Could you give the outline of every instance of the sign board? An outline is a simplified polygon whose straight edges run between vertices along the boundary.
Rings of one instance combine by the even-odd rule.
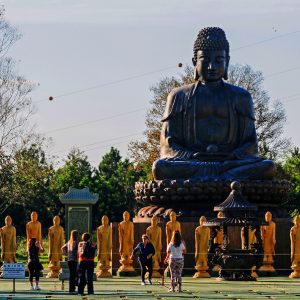
[[[25,278],[25,267],[24,263],[4,263],[3,266],[3,278],[7,279],[24,278]]]

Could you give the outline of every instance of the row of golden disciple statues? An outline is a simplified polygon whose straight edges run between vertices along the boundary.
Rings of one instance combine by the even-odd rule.
[[[102,225],[96,229],[99,267],[97,274],[98,277],[111,277],[112,231],[108,218],[105,214],[102,218]],[[121,265],[118,272],[134,272],[133,263],[130,257],[134,246],[134,227],[131,221],[129,212],[125,211],[123,214],[123,221],[118,224],[120,261]],[[199,225],[195,230],[195,252],[196,272],[193,278],[209,277],[208,270],[207,252],[209,247],[210,229],[204,225],[206,218],[202,215],[199,220]],[[49,270],[48,277],[58,277],[62,255],[61,247],[64,243],[64,230],[60,223],[60,218],[56,215],[53,219],[53,225],[48,229],[49,255]],[[270,224],[267,226],[261,226],[261,236],[263,241],[264,251],[263,265],[259,270],[270,272],[275,271],[273,265],[274,261],[276,238],[275,240],[276,225],[272,219],[271,211],[265,214],[265,220]],[[6,215],[5,224],[0,230],[1,238],[1,261],[8,263],[16,262],[16,230],[12,223],[12,218]],[[155,215],[151,220],[151,225],[146,229],[146,233],[154,247],[156,252],[153,258],[153,277],[160,277],[159,269],[160,269],[162,246],[162,229],[158,226],[159,220]],[[292,272],[290,278],[300,278],[300,214],[294,218],[294,225],[290,231]],[[38,216],[37,212],[32,212],[31,217],[31,221],[26,224],[26,231],[27,241],[32,238],[35,238],[42,243],[42,235],[41,224],[38,220]],[[168,245],[174,231],[181,231],[181,225],[176,219],[176,213],[172,212],[170,215],[170,221],[166,223],[166,241]],[[223,241],[223,233],[221,228],[214,240],[215,243],[222,245]],[[255,231],[249,228],[249,237],[248,241],[249,245],[255,242]],[[244,232],[242,228],[241,234],[242,248],[245,247]],[[219,212],[218,217],[223,217]]]

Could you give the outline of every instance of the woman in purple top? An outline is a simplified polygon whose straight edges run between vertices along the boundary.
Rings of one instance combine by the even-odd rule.
[[[133,258],[135,253],[139,252],[139,257],[138,259],[140,264],[141,270],[141,276],[142,282],[141,280],[141,285],[145,285],[145,275],[148,270],[149,275],[148,276],[148,281],[151,286],[152,282],[151,280],[152,278],[153,265],[152,267],[152,257],[155,253],[155,251],[154,247],[146,234],[142,234],[142,242],[139,243],[133,250],[131,257],[132,260]]]
[[[70,276],[69,279],[69,293],[72,294],[76,294],[75,290],[77,275],[77,270],[78,258],[77,254],[78,250],[78,238],[79,234],[77,230],[72,230],[70,236],[70,240],[64,245],[61,247],[63,253],[67,258]]]

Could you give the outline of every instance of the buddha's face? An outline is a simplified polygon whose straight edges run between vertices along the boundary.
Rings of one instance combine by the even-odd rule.
[[[265,221],[268,222],[272,221],[272,216],[271,212],[267,212],[265,215]]]
[[[229,59],[226,55],[226,50],[199,50],[197,53],[197,57],[196,62],[194,61],[194,65],[199,76],[199,81],[210,82],[218,81],[223,78],[228,66]]]
[[[158,224],[158,219],[155,215],[153,218],[152,216],[151,223],[152,226],[157,226]]]
[[[38,218],[38,216],[37,211],[36,213],[35,211],[31,213],[31,221],[36,222]]]
[[[60,224],[60,217],[59,216],[55,216],[53,219],[53,223],[55,226],[59,226]]]
[[[206,221],[206,217],[205,216],[201,216],[199,220],[199,221],[200,226],[204,226],[203,225]]]
[[[5,225],[10,226],[12,225],[12,218],[10,216],[6,216],[5,221]]]
[[[130,217],[130,216],[129,212],[125,211],[123,214],[123,220],[127,222],[129,221]]]
[[[297,216],[295,219],[295,225],[298,227],[300,227],[300,216]]]
[[[107,216],[105,215],[104,215],[101,220],[102,220],[102,225],[107,226],[109,224],[109,220]]]
[[[175,212],[171,212],[170,216],[170,220],[173,222],[177,221],[176,220],[176,213]]]

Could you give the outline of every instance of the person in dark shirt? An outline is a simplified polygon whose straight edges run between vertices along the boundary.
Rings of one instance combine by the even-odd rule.
[[[96,255],[96,250],[97,248],[95,244],[91,242],[91,237],[89,233],[84,233],[82,236],[82,241],[78,245],[78,262],[79,260],[78,269],[78,295],[84,295],[84,290],[86,283],[86,277],[87,279],[88,296],[94,294],[93,280],[94,262],[94,258]]]
[[[152,282],[151,280],[152,278],[153,265],[152,267],[152,257],[155,253],[155,251],[154,247],[150,241],[149,242],[149,238],[146,234],[142,234],[142,242],[138,243],[138,244],[133,250],[131,257],[132,260],[133,258],[135,253],[139,252],[139,256],[138,259],[140,264],[141,270],[141,276],[142,282],[141,280],[141,285],[145,285],[145,275],[148,270],[149,275],[148,276],[148,281],[151,286]]]
[[[43,267],[39,260],[39,253],[43,252],[44,250],[40,242],[35,239],[37,238],[32,238],[29,240],[28,249],[28,267],[29,273],[30,289],[33,290],[40,290],[39,284],[39,280],[40,272],[43,268]],[[34,288],[33,283],[33,279],[35,275],[36,282],[36,286]]]

